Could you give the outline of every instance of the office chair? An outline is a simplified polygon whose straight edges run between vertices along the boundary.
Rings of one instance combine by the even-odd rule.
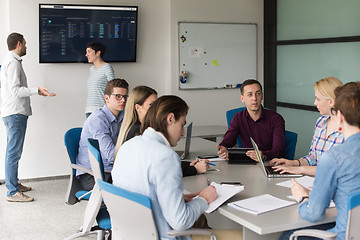
[[[295,152],[296,148],[297,140],[297,133],[285,130],[285,153],[284,157],[287,159],[294,159]],[[246,107],[239,107],[241,108],[237,108],[229,110],[226,112],[226,116],[228,127],[230,126],[230,123],[236,113],[240,112],[246,109]],[[241,148],[244,146],[243,145],[241,141],[240,136],[238,136],[236,141],[239,148]]]
[[[346,233],[345,238],[347,240],[356,239],[360,239],[360,230],[359,226],[360,222],[360,192],[356,192],[358,193],[353,193],[349,195],[348,202],[348,216]],[[336,234],[334,233],[322,230],[308,229],[303,229],[305,230],[300,230],[296,231],[290,236],[290,240],[296,240],[300,236],[309,236],[316,237],[324,239],[336,239]]]
[[[153,216],[151,200],[149,197],[141,194],[128,191],[98,179],[98,182],[104,201],[108,208],[110,214],[112,225],[112,233],[113,239],[149,239],[159,240],[157,229]],[[172,230],[168,232],[168,235],[173,237],[189,235],[205,235],[210,236],[212,240],[216,240],[216,237],[209,230],[203,229],[188,229],[190,230],[180,231]]]
[[[86,191],[82,190],[79,181],[76,177],[76,168],[87,173],[93,175],[92,171],[80,165],[76,164],[76,158],[78,154],[79,143],[81,134],[82,128],[73,128],[69,130],[65,133],[64,139],[65,143],[71,163],[70,164],[72,170],[72,174],[70,176],[70,181],[65,200],[67,204],[72,205],[76,203],[80,200],[89,200],[85,211],[83,225],[78,232],[65,239],[69,240],[95,233],[98,235],[96,239],[100,240],[104,239],[105,233],[104,228],[111,229],[107,226],[111,224],[110,223],[109,216],[106,210],[97,209],[93,207],[97,201],[100,195],[100,204],[101,202],[101,196],[99,190]],[[95,220],[95,216],[99,226],[93,226]],[[106,217],[109,220],[106,224]]]
[[[78,127],[76,128],[72,128],[67,131],[64,136],[64,141],[70,161],[70,165],[72,172],[70,175],[70,180],[66,194],[65,198],[65,202],[70,205],[72,205],[78,202],[82,199],[87,200],[90,198],[91,193],[88,191],[82,190],[80,183],[76,176],[76,170],[78,169],[82,171],[92,175],[91,170],[80,165],[76,164],[76,158],[78,154],[79,144],[82,128]]]

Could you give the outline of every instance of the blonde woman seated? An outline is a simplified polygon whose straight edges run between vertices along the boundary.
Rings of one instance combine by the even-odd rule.
[[[289,160],[282,158],[276,158],[270,161],[269,164],[275,164],[274,169],[281,173],[289,172],[289,173],[310,175],[315,176],[316,169],[319,159],[323,153],[331,148],[335,145],[343,143],[344,139],[343,135],[338,131],[336,121],[331,113],[331,108],[334,107],[335,101],[335,95],[334,90],[338,87],[343,85],[341,81],[334,77],[327,77],[316,82],[314,86],[315,92],[315,100],[314,104],[322,116],[317,120],[311,145],[309,154],[308,155],[296,160]]]
[[[128,140],[140,134],[140,127],[144,120],[146,114],[148,110],[152,104],[157,98],[157,92],[153,89],[149,87],[145,86],[136,86],[131,92],[127,101],[125,108],[125,113],[124,117],[118,138],[115,153],[115,158],[118,151],[121,145]],[[209,161],[205,160],[198,161],[196,160],[192,162],[182,161],[181,163],[183,174],[183,176],[188,176],[195,175],[198,173],[205,173],[209,167],[207,163]]]

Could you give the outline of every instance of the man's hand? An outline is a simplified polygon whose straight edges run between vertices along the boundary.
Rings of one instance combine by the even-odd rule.
[[[226,147],[220,145],[216,145],[216,146],[218,149],[218,155],[222,158],[228,160],[228,151]]]
[[[42,87],[38,87],[38,94],[42,96],[48,96],[52,97],[57,95],[54,93],[49,93],[47,88]]]
[[[252,159],[257,162],[259,162],[259,161],[256,155],[255,150],[250,150],[246,152],[246,155]],[[263,160],[264,154],[262,152],[262,151],[259,150],[260,155]]]
[[[203,190],[199,193],[199,197],[200,197],[204,198],[207,202],[209,204],[215,200],[217,199],[217,195],[216,188],[214,186],[210,185],[208,187]]]

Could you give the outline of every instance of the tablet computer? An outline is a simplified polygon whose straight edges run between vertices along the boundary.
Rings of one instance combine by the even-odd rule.
[[[253,150],[253,148],[229,148],[228,151],[229,156],[229,160],[228,163],[231,164],[250,164],[255,165],[258,163],[249,157],[247,155],[246,157],[246,152],[250,150]]]

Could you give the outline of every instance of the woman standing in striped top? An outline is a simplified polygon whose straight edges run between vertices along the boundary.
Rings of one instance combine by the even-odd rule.
[[[88,92],[85,111],[86,118],[95,110],[104,106],[105,104],[104,93],[105,87],[108,81],[114,79],[114,73],[113,69],[109,63],[104,62],[102,58],[105,53],[106,48],[102,43],[98,42],[89,42],[86,47],[86,56],[89,63],[93,63],[93,65],[90,69],[90,75],[87,81],[87,86]]]

